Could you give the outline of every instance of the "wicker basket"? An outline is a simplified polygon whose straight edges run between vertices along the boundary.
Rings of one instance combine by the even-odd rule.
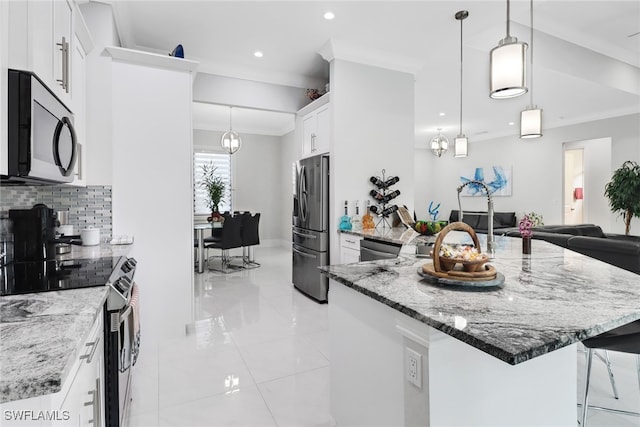
[[[433,267],[435,272],[447,272],[453,270],[457,264],[462,264],[463,271],[471,273],[481,270],[484,265],[490,259],[482,255],[479,240],[473,228],[462,222],[454,222],[443,228],[438,235],[433,248]],[[476,248],[481,256],[481,259],[471,260],[467,260],[444,257],[439,255],[441,246],[444,239],[448,232],[453,230],[458,231],[466,231],[471,237]]]

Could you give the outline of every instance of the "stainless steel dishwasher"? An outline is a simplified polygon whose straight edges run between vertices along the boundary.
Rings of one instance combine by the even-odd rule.
[[[386,259],[392,259],[397,257],[402,246],[403,245],[390,242],[384,242],[372,240],[365,238],[360,241],[360,261],[368,261]]]

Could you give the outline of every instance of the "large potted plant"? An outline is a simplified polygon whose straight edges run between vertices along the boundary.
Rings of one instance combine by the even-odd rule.
[[[623,217],[625,224],[625,234],[629,236],[632,217],[640,217],[640,165],[632,161],[625,161],[621,167],[615,171],[610,182],[606,184],[604,194],[609,198],[609,202],[611,209],[614,213],[620,213]]]
[[[219,206],[224,199],[225,184],[221,176],[220,176],[215,173],[217,168],[212,164],[214,163],[210,162],[202,165],[202,180],[199,185],[207,192],[207,204],[212,213],[211,220],[216,221],[220,219]]]

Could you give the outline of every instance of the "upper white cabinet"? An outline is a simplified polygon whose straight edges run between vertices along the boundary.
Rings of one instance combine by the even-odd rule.
[[[73,22],[74,5],[71,0],[30,0],[19,2],[10,2],[9,8],[10,22],[9,39],[9,67],[32,71],[71,109],[72,77],[72,58],[74,46],[73,37]]]
[[[326,95],[301,110],[297,113],[302,115],[302,157],[306,157],[331,151],[331,127],[330,104]]]

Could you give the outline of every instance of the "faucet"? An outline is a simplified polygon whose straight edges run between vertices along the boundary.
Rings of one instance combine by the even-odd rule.
[[[492,257],[495,253],[495,238],[493,234],[493,221],[494,215],[493,204],[490,191],[488,186],[483,182],[475,180],[471,180],[461,185],[457,188],[458,197],[459,213],[459,221],[463,221],[463,212],[461,206],[460,194],[463,188],[470,184],[475,184],[481,186],[485,191],[487,195],[488,203],[488,226],[487,247],[487,251]]]

